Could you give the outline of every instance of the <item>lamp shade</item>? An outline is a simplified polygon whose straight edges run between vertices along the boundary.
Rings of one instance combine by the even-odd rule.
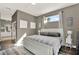
[[[72,44],[72,40],[71,35],[72,35],[72,31],[67,31],[68,37],[67,35],[66,42],[68,44]]]
[[[67,34],[72,34],[72,31],[67,31]]]

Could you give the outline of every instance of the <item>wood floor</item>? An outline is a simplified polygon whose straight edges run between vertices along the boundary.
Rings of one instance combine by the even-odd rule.
[[[15,43],[15,39],[11,39],[11,37],[5,37],[2,39],[1,37],[0,42],[0,50],[4,50],[9,48],[12,47]]]
[[[76,55],[76,48],[71,48],[71,49],[68,47],[62,46],[60,50],[59,54],[66,55]]]

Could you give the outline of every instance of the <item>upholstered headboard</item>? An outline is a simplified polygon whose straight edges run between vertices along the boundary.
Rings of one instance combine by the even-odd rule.
[[[64,34],[63,29],[61,28],[54,28],[52,29],[41,29],[40,32],[57,32],[61,34],[62,37]]]
[[[41,29],[40,32],[57,32],[61,34],[61,37],[63,41],[62,45],[64,45],[64,35],[63,28],[53,28],[51,29]]]

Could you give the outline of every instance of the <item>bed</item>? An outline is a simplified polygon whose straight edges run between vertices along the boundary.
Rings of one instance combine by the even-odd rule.
[[[63,41],[62,41],[63,40],[63,36],[62,35],[61,36],[59,36],[58,31],[60,34],[63,31],[59,29],[56,29],[56,30],[55,29],[51,29],[52,30],[52,32],[50,32],[50,30],[47,29],[47,31],[43,29],[41,30],[41,34],[40,35],[32,35],[32,36],[28,36],[23,40],[23,44],[26,49],[27,49],[36,55],[58,55],[59,50],[61,47]],[[56,32],[57,34],[54,35],[53,37],[50,33],[55,33]],[[54,32],[53,30],[55,30]],[[57,35],[56,37],[55,35]],[[43,34],[41,35],[41,34]],[[49,34],[48,34],[49,33]],[[50,35],[49,34],[50,34]]]

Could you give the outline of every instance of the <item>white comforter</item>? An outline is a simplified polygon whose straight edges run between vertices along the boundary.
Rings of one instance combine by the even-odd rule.
[[[54,54],[57,55],[61,46],[60,40],[61,41],[60,37],[52,37],[39,35],[31,35],[33,36],[28,36],[28,38],[33,39],[42,43],[52,46],[54,50]]]

